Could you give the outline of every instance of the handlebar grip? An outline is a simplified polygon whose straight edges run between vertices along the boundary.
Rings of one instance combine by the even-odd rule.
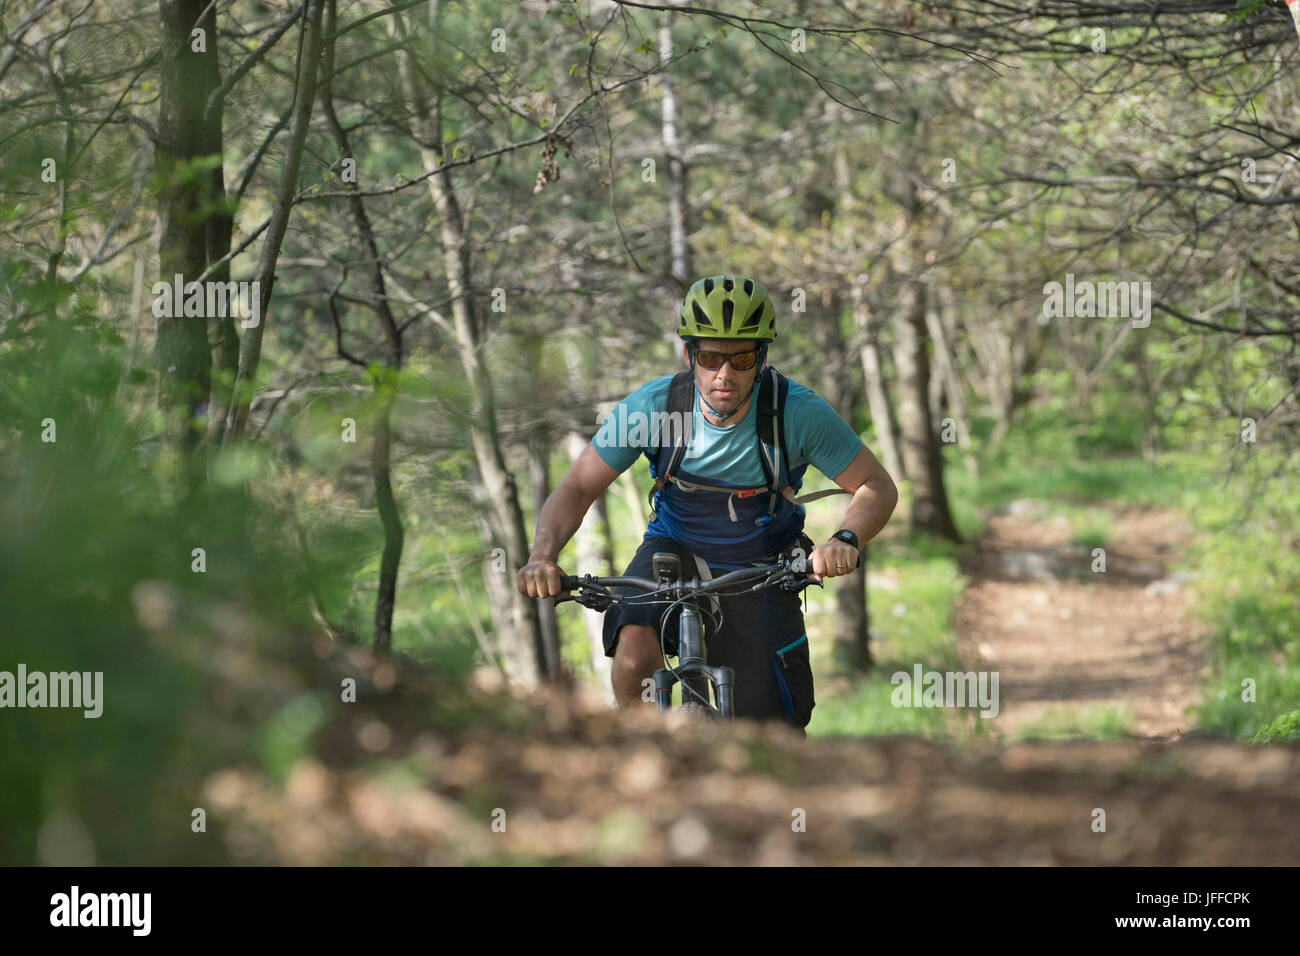
[[[562,576],[561,587],[561,591],[569,591],[577,589],[580,585],[580,580],[578,576],[574,575],[566,575]]]

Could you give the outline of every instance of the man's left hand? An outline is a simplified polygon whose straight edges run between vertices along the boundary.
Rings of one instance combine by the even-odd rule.
[[[811,571],[819,582],[826,577],[833,577],[850,574],[856,569],[860,551],[846,542],[837,539],[815,547],[810,555]]]

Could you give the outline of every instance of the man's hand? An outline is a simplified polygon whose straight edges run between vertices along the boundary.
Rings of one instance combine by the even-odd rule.
[[[553,597],[561,594],[561,580],[563,573],[557,564],[550,560],[530,558],[529,563],[520,568],[517,578],[517,587],[521,594],[530,597]]]
[[[815,547],[810,555],[811,571],[819,582],[826,577],[832,577],[850,574],[856,569],[859,551],[846,542],[835,539],[827,543]]]

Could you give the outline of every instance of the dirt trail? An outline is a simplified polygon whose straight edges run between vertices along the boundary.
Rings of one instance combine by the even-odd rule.
[[[354,727],[336,726],[325,763],[309,758],[297,764],[282,790],[247,768],[215,774],[203,789],[236,862],[287,864],[704,863],[719,865],[1027,864],[1032,865],[1294,865],[1300,852],[1300,749],[1202,741],[1035,742],[1004,747],[968,741],[956,749],[914,738],[798,740],[781,727],[661,725],[651,710],[619,719],[597,699],[584,706],[556,698],[534,710],[526,730],[472,729],[445,735],[389,722],[395,737],[383,754],[407,770],[382,774],[355,763],[363,749],[350,742],[373,717],[357,714]]]
[[[780,726],[692,724],[674,712],[665,724],[654,710],[612,713],[597,693],[544,689],[526,698],[487,684],[460,685],[422,667],[375,662],[361,649],[334,652],[320,685],[338,686],[338,674],[375,674],[359,683],[358,701],[339,713],[280,786],[253,767],[231,767],[211,775],[201,789],[233,862],[293,864],[704,864],[1294,865],[1300,856],[1300,748],[1179,737],[1183,708],[1196,699],[1200,662],[1195,630],[1185,622],[1188,589],[1166,579],[1164,567],[1187,541],[1188,531],[1168,512],[1134,511],[1119,515],[1107,547],[1107,573],[1092,575],[1088,550],[1069,547],[1066,527],[1016,514],[997,517],[967,563],[972,586],[961,607],[961,645],[1003,674],[1002,735],[1053,706],[1115,705],[1130,709],[1143,736],[1124,740],[1007,742],[961,735],[942,743],[904,737],[799,739]]]
[[[1039,502],[1023,501],[990,518],[986,532],[961,567],[971,581],[957,610],[958,654],[964,668],[998,671],[1002,704],[999,716],[985,719],[995,733],[1007,737],[1031,726],[1075,727],[1090,708],[1121,709],[1130,734],[1168,738],[1186,731],[1192,722],[1185,709],[1199,700],[1204,671],[1204,628],[1187,614],[1193,595],[1185,575],[1168,571],[1191,539],[1192,531],[1175,511],[1112,508],[1113,523],[1105,541],[1105,573],[1093,572],[1092,547],[1071,544],[1071,526],[1065,518],[1045,519]]]

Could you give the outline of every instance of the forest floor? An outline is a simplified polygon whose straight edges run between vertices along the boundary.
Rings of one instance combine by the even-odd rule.
[[[222,829],[232,863],[449,865],[534,864],[890,865],[898,864],[1089,865],[1294,865],[1300,850],[1300,748],[1201,740],[1032,741],[1007,745],[974,742],[955,747],[908,737],[798,739],[785,729],[740,722],[731,727],[663,723],[652,711],[624,716],[569,697],[519,701],[529,715],[527,726],[482,726],[450,731],[402,726],[391,710],[384,720],[360,710],[334,729],[327,747],[297,762],[282,787],[249,768],[228,768],[209,777],[204,800]]]
[[[489,671],[467,688],[403,662],[376,661],[358,648],[336,650],[332,669],[376,675],[279,783],[248,767],[231,767],[209,777],[204,792],[234,862],[305,864],[662,864],[765,865],[1014,864],[1041,865],[1294,865],[1300,853],[1300,748],[1181,736],[1185,706],[1195,700],[1202,664],[1196,628],[1186,622],[1188,590],[1165,572],[1189,533],[1171,512],[1119,511],[1106,541],[1106,573],[1091,572],[1091,548],[1069,544],[1066,526],[1015,513],[994,516],[966,560],[971,585],[959,608],[960,644],[971,663],[1000,669],[1005,702],[996,733],[932,741],[906,736],[801,739],[782,726],[696,724],[676,713],[610,712],[599,693],[577,688],[509,693]],[[1052,708],[1091,708],[1122,709],[1133,733],[1111,740],[1015,740]]]
[[[958,656],[964,669],[998,671],[1002,708],[996,717],[983,719],[985,729],[1003,737],[1058,736],[1100,728],[1109,736],[1176,737],[1192,724],[1186,708],[1198,702],[1208,669],[1204,645],[1206,627],[1188,614],[1193,595],[1186,572],[1169,569],[1191,539],[1192,530],[1177,511],[1113,506],[1104,543],[1105,572],[1094,570],[1093,546],[1071,542],[1071,523],[1065,518],[1045,519],[1041,502],[1026,499],[989,518],[987,527],[960,567],[969,582],[957,609]]]

